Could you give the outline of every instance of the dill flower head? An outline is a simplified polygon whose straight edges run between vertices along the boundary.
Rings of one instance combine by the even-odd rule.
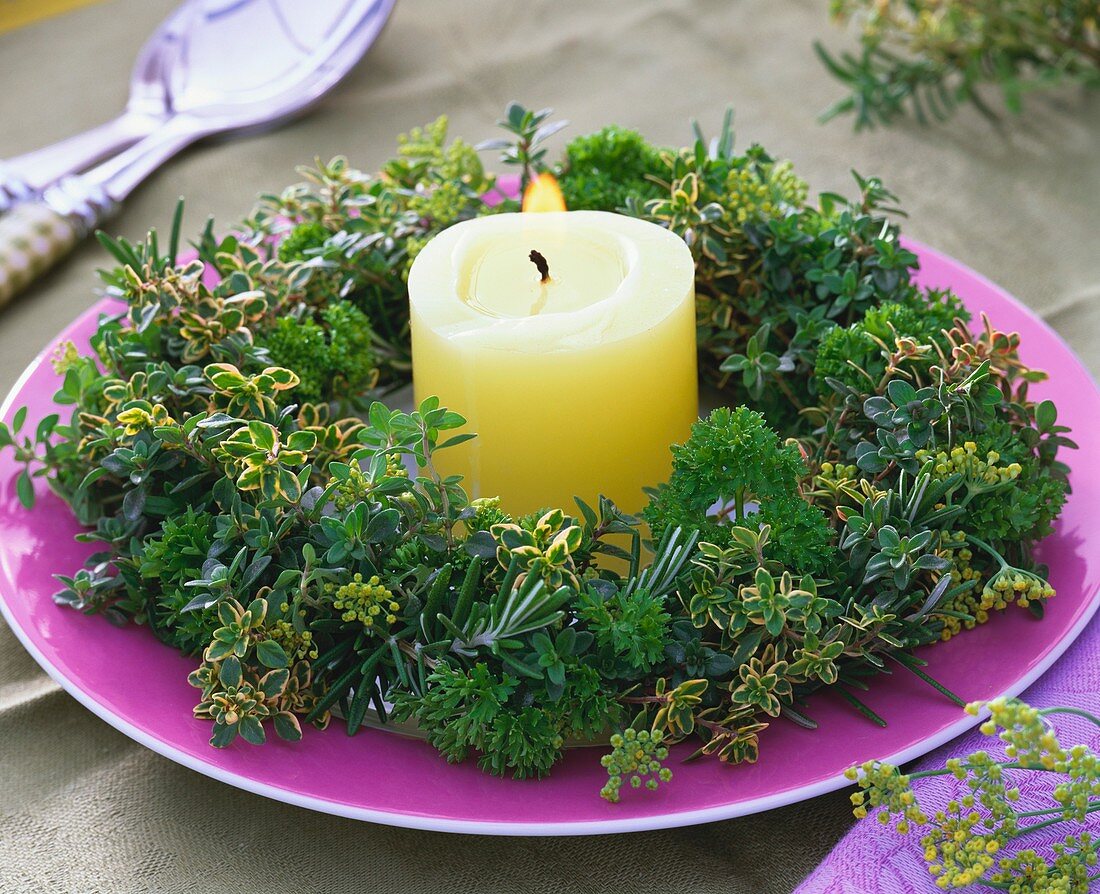
[[[1004,754],[999,758],[983,750],[947,760],[942,768],[921,771],[917,777],[950,777],[953,797],[928,817],[923,816],[907,778],[888,765],[872,762],[850,769],[846,775],[861,787],[851,798],[856,816],[861,818],[877,807],[877,821],[887,826],[896,819],[895,831],[906,835],[914,824],[922,826],[920,841],[925,862],[938,887],[946,889],[983,885],[1022,894],[1087,894],[1098,861],[1096,840],[1079,826],[1095,810],[1100,796],[1100,757],[1083,744],[1063,748],[1048,718],[1059,713],[1083,714],[1097,724],[1100,720],[1077,708],[1035,708],[1017,699],[1004,698],[968,704],[965,710],[974,717],[988,709],[990,716],[979,728],[983,734],[1000,739]],[[1052,772],[1063,777],[1050,791],[1051,809],[1023,809],[1017,780],[1028,774],[1046,780]],[[1068,834],[1051,845],[1053,860],[1022,844],[1021,837],[1068,822]]]
[[[625,777],[632,788],[640,788],[644,785],[649,790],[656,790],[660,783],[672,781],[672,770],[663,765],[669,755],[669,749],[664,743],[664,733],[660,730],[638,730],[629,728],[621,734],[616,733],[609,739],[613,751],[601,757],[601,764],[608,772],[609,779],[599,794],[606,800],[616,804],[621,798],[620,790]]]

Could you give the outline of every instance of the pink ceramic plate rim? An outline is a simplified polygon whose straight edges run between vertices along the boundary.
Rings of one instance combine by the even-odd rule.
[[[656,794],[630,792],[621,805],[608,805],[596,796],[602,772],[593,749],[574,750],[547,780],[518,782],[487,777],[472,764],[446,765],[427,744],[372,730],[348,739],[337,725],[323,734],[309,729],[299,745],[272,742],[260,749],[241,744],[220,752],[207,746],[208,725],[189,716],[195,692],[182,681],[192,663],[158,643],[144,628],[119,629],[53,605],[51,573],[75,570],[87,548],[67,543],[77,526],[61,502],[46,495],[33,513],[22,513],[14,498],[14,467],[6,453],[0,464],[0,610],[31,655],[71,695],[117,729],[156,752],[208,776],[270,798],[336,815],[417,829],[501,835],[599,834],[672,827],[725,819],[783,806],[845,786],[842,770],[854,761],[876,758],[904,763],[959,735],[977,722],[907,675],[875,680],[865,698],[892,722],[886,731],[873,727],[830,695],[814,699],[810,707],[821,728],[813,733],[779,722],[765,733],[757,765],[728,768],[707,761],[675,767],[676,780]],[[974,311],[988,310],[1000,328],[1023,331],[1025,360],[1051,371],[1053,380],[1036,391],[1057,395],[1063,420],[1073,425],[1082,449],[1071,456],[1074,492],[1057,533],[1043,548],[1059,592],[1042,624],[1017,611],[926,653],[932,672],[970,700],[1018,693],[1040,676],[1082,631],[1097,608],[1099,535],[1088,524],[1088,510],[1100,497],[1100,450],[1093,436],[1100,413],[1100,392],[1083,366],[1054,332],[991,282],[932,249],[910,242],[921,258],[923,284],[954,287]],[[0,408],[5,419],[19,403],[31,405],[30,425],[49,410],[55,378],[45,361],[53,344],[25,372]],[[58,337],[86,338],[102,305],[96,305]]]

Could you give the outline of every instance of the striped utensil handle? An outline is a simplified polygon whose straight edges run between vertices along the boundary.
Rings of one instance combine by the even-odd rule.
[[[17,205],[0,218],[0,307],[7,305],[17,294],[74,248],[80,235],[71,218],[61,214],[43,202],[30,202]]]

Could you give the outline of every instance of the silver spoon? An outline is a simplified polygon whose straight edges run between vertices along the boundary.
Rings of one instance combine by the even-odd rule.
[[[192,0],[193,16],[178,34],[178,45],[169,70],[162,72],[169,117],[154,131],[85,174],[67,177],[46,189],[39,200],[18,204],[0,220],[0,306],[5,304],[27,284],[71,250],[79,240],[104,219],[154,170],[190,143],[214,134],[267,128],[298,113],[333,87],[360,59],[375,40],[392,11],[395,0],[313,0],[308,4],[260,0]]]

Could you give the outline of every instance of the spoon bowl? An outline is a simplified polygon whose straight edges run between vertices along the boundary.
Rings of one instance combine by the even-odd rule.
[[[341,79],[376,39],[391,12],[395,0],[313,0],[308,4],[279,3],[274,0],[201,0],[190,5],[191,19],[176,39],[178,49],[172,65],[162,73],[167,104],[173,115],[184,116],[208,132],[230,130],[239,131],[270,127],[308,106]]]

